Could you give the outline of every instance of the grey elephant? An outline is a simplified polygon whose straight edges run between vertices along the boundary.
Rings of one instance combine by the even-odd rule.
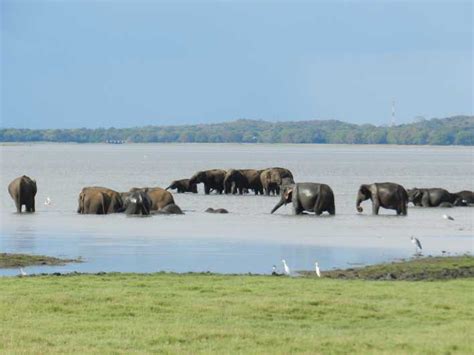
[[[280,190],[286,185],[294,184],[293,174],[286,168],[275,167],[263,170],[260,174],[260,178],[263,189],[266,195],[276,194],[276,195],[280,194]]]
[[[225,194],[229,193],[236,194],[234,193],[244,194],[250,190],[254,191],[255,195],[263,194],[263,187],[261,182],[260,175],[262,171],[254,169],[231,169],[226,172],[224,180]]]
[[[108,188],[96,186],[86,187],[82,189],[79,195],[77,212],[81,214],[105,214],[123,212],[123,202],[121,194],[114,190]]]
[[[196,172],[190,179],[189,183],[194,184],[203,183],[204,185],[205,194],[210,194],[211,190],[215,190],[218,194],[222,194],[224,190],[224,182],[226,171],[221,169],[213,169],[207,170]]]
[[[179,180],[175,180],[165,189],[167,190],[171,189],[172,190],[176,189],[178,193],[183,193],[187,192],[198,193],[197,186],[196,184],[190,184],[190,179],[181,179]]]
[[[164,189],[159,187],[145,187],[143,188],[134,188],[130,189],[130,192],[135,192],[140,191],[146,193],[151,202],[151,211],[157,211],[161,209],[170,204],[174,204],[175,202],[172,194]]]
[[[370,199],[372,202],[372,212],[374,215],[378,215],[380,206],[387,209],[393,209],[397,211],[397,215],[407,215],[408,194],[404,187],[398,184],[389,182],[366,184],[361,185],[358,191],[356,203],[356,208],[359,213],[363,211],[363,208],[359,205],[364,201]]]
[[[18,213],[22,213],[22,207],[24,204],[26,212],[35,212],[35,198],[37,191],[37,185],[35,180],[25,175],[24,175],[13,180],[8,186],[8,190],[10,195],[14,201]]]
[[[223,214],[225,214],[229,213],[228,210],[227,210],[223,208],[219,208],[215,209],[211,207],[210,207],[205,210],[206,213]]]
[[[454,203],[455,206],[470,206],[474,204],[474,191],[464,190],[453,194],[456,196]]]
[[[139,215],[146,216],[150,215],[151,210],[152,202],[147,193],[140,191],[133,192],[127,193],[125,199],[123,200],[124,206],[124,212],[128,215]]]
[[[408,196],[408,201],[412,203],[416,206],[429,207],[440,207],[442,204],[445,208],[449,204],[453,205],[456,200],[456,195],[451,193],[444,189],[440,188],[415,188],[407,190]]]
[[[307,182],[305,183],[298,183],[287,185],[283,188],[280,200],[271,211],[272,214],[283,205],[292,202],[293,206],[293,211],[296,215],[304,213],[306,211],[313,212],[318,216],[327,211],[331,215],[335,215],[336,211],[335,206],[334,194],[331,188],[325,184]]]

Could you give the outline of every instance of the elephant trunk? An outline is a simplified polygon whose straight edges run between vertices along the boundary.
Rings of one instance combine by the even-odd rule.
[[[165,190],[168,190],[172,188],[172,185],[169,185],[168,188],[167,186]]]
[[[286,201],[282,198],[274,207],[271,211],[271,215],[272,214],[283,205],[286,204]]]
[[[364,209],[360,206],[361,202],[365,201],[365,199],[359,192],[356,203],[356,208],[358,212],[362,212],[363,210]]]

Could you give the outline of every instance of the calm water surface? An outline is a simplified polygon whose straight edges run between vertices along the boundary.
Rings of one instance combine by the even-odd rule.
[[[370,216],[370,201],[365,202],[363,215],[355,211],[355,196],[360,183],[394,181],[407,187],[444,187],[453,192],[465,189],[473,190],[474,160],[472,147],[427,147],[332,145],[141,144],[123,145],[31,144],[32,145],[0,145],[1,178],[0,183],[0,251],[42,254],[74,258],[82,257],[86,262],[62,267],[30,267],[28,272],[83,271],[124,271],[137,272],[168,271],[210,271],[228,273],[269,273],[273,264],[281,269],[281,259],[285,258],[292,269],[311,269],[316,259],[323,269],[381,262],[411,256],[414,250],[409,238],[413,234],[422,241],[425,255],[472,252],[474,208],[426,209],[410,207],[408,217],[396,217],[393,211],[382,210],[382,216]],[[296,181],[324,182],[330,185],[335,193],[337,215],[333,217],[291,216],[291,206],[281,208],[273,216],[268,213],[280,197],[203,195],[201,185],[199,194],[175,194],[175,199],[185,212],[183,216],[128,217],[124,215],[88,216],[76,214],[78,194],[83,186],[102,185],[121,191],[140,186],[167,186],[171,180],[189,177],[197,170],[216,168],[259,168],[282,165],[293,171]],[[38,180],[37,213],[18,215],[6,187],[12,179],[24,173]],[[208,207],[222,207],[231,211],[229,215],[215,215],[202,212]],[[454,216],[454,222],[441,218],[444,213]],[[17,274],[18,270],[1,270],[0,274]],[[43,205],[48,196],[52,201],[52,206]]]

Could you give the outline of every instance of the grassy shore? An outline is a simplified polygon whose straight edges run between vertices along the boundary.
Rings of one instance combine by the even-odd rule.
[[[20,254],[0,253],[0,268],[14,268],[30,266],[37,265],[63,265],[67,263],[76,262],[81,262],[81,260],[75,259],[63,259],[59,258],[40,255]]]
[[[146,275],[124,274],[0,278],[0,352],[17,353],[45,353],[94,352],[98,353],[161,352],[215,352],[286,353],[293,352],[326,353],[474,353],[472,331],[474,324],[474,278],[423,282],[399,281],[401,282],[276,277],[268,276],[233,276],[198,274],[158,274]]]

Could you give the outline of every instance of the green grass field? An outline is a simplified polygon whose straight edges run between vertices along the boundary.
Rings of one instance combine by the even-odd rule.
[[[318,353],[473,353],[474,305],[474,278],[445,281],[375,281],[296,278],[261,276],[226,276],[199,274],[157,274],[147,275],[125,274],[107,274],[105,275],[51,276],[0,279],[0,353],[65,353],[74,352],[117,353],[146,352],[283,353],[295,352]]]

